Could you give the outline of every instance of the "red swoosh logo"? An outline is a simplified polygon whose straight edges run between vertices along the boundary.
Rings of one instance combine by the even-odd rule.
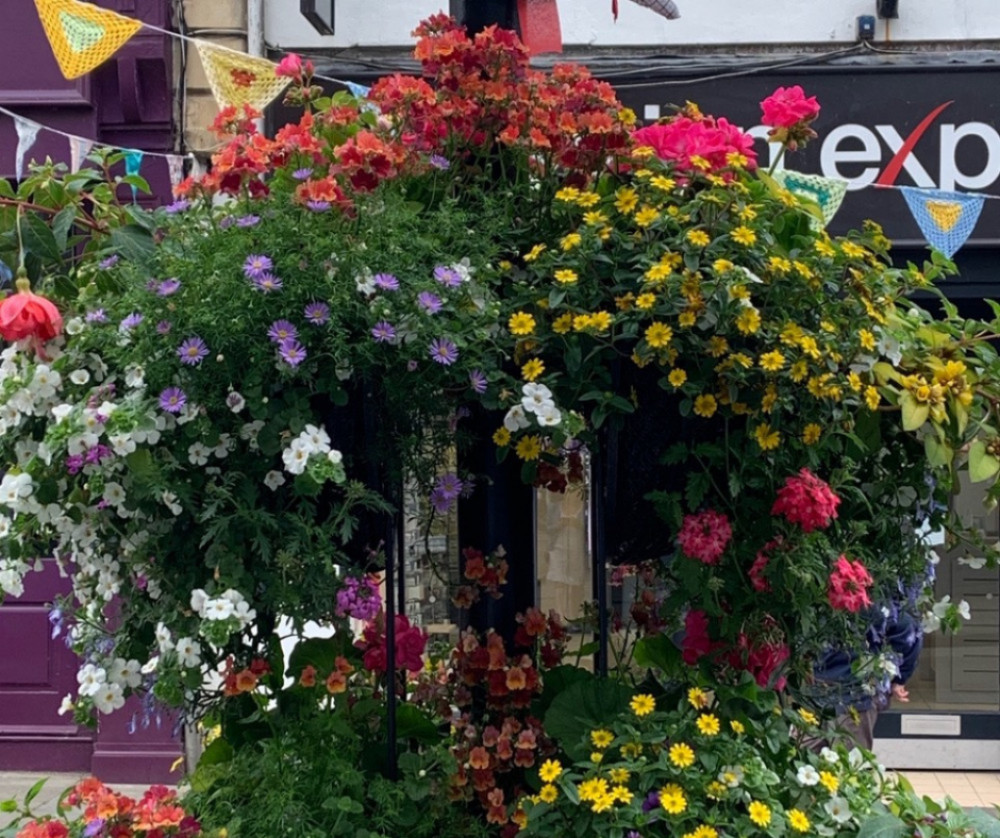
[[[952,104],[954,99],[939,106],[929,113],[911,133],[886,167],[876,182],[879,186],[890,186],[894,184],[902,168],[905,161],[923,135],[940,113]]]

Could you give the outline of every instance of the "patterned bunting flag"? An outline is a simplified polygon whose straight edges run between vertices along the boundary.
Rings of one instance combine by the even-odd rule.
[[[984,201],[983,196],[931,189],[919,189],[899,186],[914,218],[929,244],[949,258],[962,247],[973,231],[980,215]]]
[[[139,176],[144,156],[144,152],[135,149],[125,150],[124,160],[126,175],[131,176]],[[133,185],[131,187],[133,202],[137,197],[137,188]]]
[[[68,79],[74,79],[86,74],[107,60],[141,28],[141,22],[95,6],[75,0],[34,0],[44,29],[62,73]]]
[[[186,158],[181,155],[167,155],[167,161],[168,173],[172,190],[176,190],[177,186],[182,182],[184,175],[184,162]]]
[[[16,117],[15,126],[18,138],[15,161],[15,177],[20,180],[23,173],[25,156],[34,144],[41,126],[38,124]]]
[[[77,172],[94,145],[93,141],[84,138],[71,136],[69,137],[70,149],[70,166],[72,172]]]
[[[282,92],[291,80],[275,75],[276,64],[266,59],[246,55],[199,41],[197,47],[210,87],[220,108],[248,105],[259,110],[263,109]]]
[[[837,213],[845,197],[847,186],[846,181],[784,170],[778,170],[773,173],[773,177],[786,189],[794,194],[808,199],[819,205],[823,220],[814,217],[810,220],[816,229],[824,229]]]
[[[669,20],[677,19],[681,16],[679,10],[674,0],[633,0],[634,3],[649,9]]]

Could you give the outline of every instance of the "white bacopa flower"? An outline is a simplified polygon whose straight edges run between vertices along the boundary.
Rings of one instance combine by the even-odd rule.
[[[70,373],[69,378],[72,383],[82,387],[90,381],[90,374],[88,370],[84,369],[77,369]]]
[[[286,482],[286,478],[282,472],[275,470],[270,470],[265,476],[263,481],[266,486],[273,491]]]
[[[528,428],[531,424],[526,415],[524,407],[520,404],[510,408],[505,416],[503,423],[505,428],[512,433]]]
[[[65,322],[65,330],[66,334],[71,336],[81,334],[85,327],[84,319],[77,317],[75,317]]]
[[[75,710],[75,704],[73,701],[72,694],[68,694],[63,697],[60,706],[57,711],[58,715],[62,716]]]
[[[201,647],[199,643],[193,639],[188,637],[178,639],[175,649],[178,657],[178,661],[181,667],[190,669],[200,666],[201,660]]]
[[[144,379],[145,371],[143,367],[139,365],[128,365],[125,370],[125,383],[128,388],[137,389],[144,387]]]
[[[341,452],[335,449],[331,449],[331,450],[327,452],[327,458],[329,462],[335,465],[340,465],[343,461],[343,456]]]
[[[824,808],[829,816],[837,823],[841,824],[845,823],[851,819],[852,815],[848,802],[842,797],[838,796],[834,796],[824,804]]]
[[[829,764],[833,765],[839,763],[839,756],[837,752],[827,747],[823,747],[820,753],[822,759]]]
[[[799,784],[803,786],[814,786],[818,784],[820,780],[819,774],[812,765],[801,765],[797,771],[796,778]]]
[[[121,686],[115,683],[111,683],[102,686],[101,690],[94,694],[93,698],[94,704],[98,711],[105,714],[109,714],[119,709],[124,706],[125,700]]]
[[[239,392],[233,391],[228,394],[226,398],[226,406],[234,413],[240,413],[244,408],[246,403],[244,397]]]
[[[79,686],[79,694],[83,696],[93,696],[107,683],[107,672],[102,668],[98,667],[93,664],[86,664],[77,672],[77,678]]]
[[[205,614],[205,607],[209,599],[209,597],[203,589],[194,589],[191,594],[190,603],[191,609],[201,617],[204,618]]]

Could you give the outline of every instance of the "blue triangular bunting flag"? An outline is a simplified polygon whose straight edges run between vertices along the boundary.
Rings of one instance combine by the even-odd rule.
[[[139,150],[125,150],[124,158],[126,173],[129,176],[139,176],[144,156],[144,152]],[[135,186],[132,186],[132,190],[133,202],[137,196],[137,190]]]
[[[918,189],[910,187],[900,187],[913,216],[929,244],[949,258],[962,247],[973,231],[980,215],[984,201],[982,196],[930,189]]]

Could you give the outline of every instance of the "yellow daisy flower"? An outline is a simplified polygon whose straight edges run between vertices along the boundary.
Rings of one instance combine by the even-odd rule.
[[[693,409],[695,414],[704,418],[709,418],[714,415],[717,410],[717,402],[714,396],[710,394],[703,394],[696,397]]]
[[[499,427],[494,433],[492,437],[495,444],[502,447],[508,445],[511,440],[511,432],[505,427]]]
[[[710,736],[714,736],[718,735],[721,729],[721,725],[718,717],[712,714],[701,714],[697,720],[696,725],[698,729],[703,735]]]
[[[626,769],[622,768],[616,768],[609,771],[609,777],[612,783],[620,786],[628,782],[631,773]]]
[[[838,790],[840,785],[839,780],[836,776],[831,773],[823,770],[820,774],[820,782],[831,794],[835,794]]]
[[[647,327],[644,337],[651,348],[662,348],[667,346],[670,342],[673,336],[672,329],[666,324],[657,322]]]
[[[754,824],[760,827],[765,827],[769,825],[771,821],[771,810],[767,805],[759,801],[753,801],[749,805],[748,812],[750,819]]]
[[[660,216],[659,211],[652,207],[648,206],[644,206],[634,217],[635,223],[642,228],[646,228],[656,221]]]
[[[546,248],[546,244],[537,244],[523,257],[525,262],[532,262],[536,260]]]
[[[560,246],[563,251],[568,251],[580,245],[582,238],[581,234],[575,232],[565,235],[560,241]]]
[[[521,438],[517,444],[515,451],[520,460],[529,461],[537,460],[541,452],[541,441],[539,436],[535,435],[530,435]]]
[[[660,789],[660,805],[668,814],[675,815],[683,813],[687,807],[687,800],[682,788],[675,784],[669,784]]]
[[[535,331],[536,325],[535,318],[527,312],[519,311],[510,317],[508,323],[508,327],[512,334],[517,335],[530,335]]]
[[[747,335],[756,333],[760,329],[761,323],[761,318],[757,309],[751,306],[744,306],[735,321],[738,330],[743,334]]]
[[[542,802],[551,803],[555,801],[558,797],[558,791],[556,786],[550,783],[546,783],[539,791],[539,798]]]
[[[546,783],[551,783],[559,777],[563,770],[561,763],[557,760],[549,759],[542,764],[539,769],[539,776],[542,781]]]
[[[685,237],[689,243],[697,247],[705,247],[709,244],[711,240],[708,234],[701,230],[689,230]]]
[[[539,377],[545,370],[544,362],[536,358],[528,361],[521,367],[522,377],[528,381],[533,381]]]
[[[781,370],[785,363],[785,357],[780,351],[775,350],[761,355],[759,362],[760,366],[766,371],[773,372]]]
[[[807,445],[812,445],[820,440],[822,433],[822,428],[819,424],[813,423],[808,423],[803,430],[802,439],[803,443]]]
[[[656,175],[650,179],[650,184],[658,189],[668,192],[673,190],[676,186],[676,182],[671,178],[661,175]]]
[[[757,237],[754,231],[743,224],[733,230],[730,234],[731,238],[738,243],[747,246],[753,245],[756,241]]]
[[[790,809],[787,814],[790,826],[797,832],[805,833],[810,829],[811,823],[808,817],[801,811],[797,809]]]
[[[695,760],[695,754],[692,748],[685,743],[681,742],[671,746],[668,753],[669,758],[672,764],[679,768],[686,768],[693,764]]]
[[[561,315],[553,321],[552,326],[553,331],[558,334],[565,334],[571,331],[573,323],[573,315],[569,313]]]
[[[641,717],[648,715],[655,710],[655,700],[650,694],[640,694],[633,697],[630,703],[630,707],[636,716]]]
[[[578,281],[579,277],[575,270],[569,269],[561,269],[554,272],[554,277],[556,281],[562,284],[572,284]]]
[[[611,731],[604,729],[599,729],[591,732],[590,737],[593,746],[597,748],[607,748],[614,741],[614,735]]]
[[[688,377],[685,370],[677,368],[672,370],[668,376],[668,382],[676,389],[681,387],[686,381]]]
[[[629,214],[634,211],[638,203],[638,196],[634,188],[628,187],[620,187],[615,193],[616,199],[614,203],[616,209],[622,214]]]
[[[745,727],[740,721],[736,720],[731,720],[729,724],[732,731],[738,735],[741,735],[745,733]]]
[[[776,449],[781,444],[781,436],[779,432],[771,428],[768,423],[763,423],[755,429],[754,434],[757,442],[760,448],[765,451]]]

